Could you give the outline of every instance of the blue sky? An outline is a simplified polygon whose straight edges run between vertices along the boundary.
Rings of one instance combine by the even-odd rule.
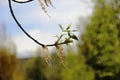
[[[26,30],[29,33],[39,41],[47,44],[48,43],[53,43],[56,39],[57,38],[53,37],[54,35],[59,33],[60,31],[58,24],[63,24],[61,25],[66,26],[71,23],[75,29],[77,26],[76,27],[79,17],[85,17],[89,16],[92,12],[92,8],[93,4],[89,1],[91,0],[52,0],[53,4],[55,7],[56,8],[49,7],[47,8],[48,14],[52,17],[50,18],[42,11],[39,3],[38,0],[35,0],[29,3],[21,4],[20,4],[12,2],[13,7],[14,11],[15,14],[19,21]],[[3,2],[4,3],[1,3],[2,0],[0,0],[1,5],[0,8],[0,23],[5,23],[7,27],[8,34],[11,34],[15,43],[16,44],[18,53],[22,53],[28,51],[35,51],[35,50],[38,46],[37,44],[32,41],[20,30],[15,22],[12,17],[9,11],[8,4],[7,0],[3,0]],[[25,0],[21,0],[23,1]]]

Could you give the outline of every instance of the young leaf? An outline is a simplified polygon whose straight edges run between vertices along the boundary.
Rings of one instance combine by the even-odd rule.
[[[64,30],[61,24],[58,24],[62,31],[64,31]]]
[[[65,41],[66,45],[70,45],[68,44],[73,42],[74,41],[69,38],[65,38]]]
[[[78,40],[77,36],[71,33],[68,33],[68,36],[73,39],[76,40]]]
[[[69,30],[72,26],[72,24],[69,24],[66,29],[67,30]]]
[[[77,32],[79,30],[72,30],[72,32]]]
[[[62,35],[65,35],[69,33],[64,31],[60,34]]]

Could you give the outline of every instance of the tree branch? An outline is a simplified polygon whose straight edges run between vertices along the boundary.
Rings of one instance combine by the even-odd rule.
[[[17,3],[27,3],[32,1],[34,0],[22,1],[21,1],[11,0]]]
[[[43,46],[46,44],[41,43],[35,39],[29,34],[28,34],[22,26],[18,21],[17,18],[16,18],[12,8],[11,1],[12,0],[8,0],[10,12],[14,20],[17,24],[20,29],[32,40],[37,44],[41,46]],[[51,46],[55,46],[56,44],[56,43],[53,44],[48,44],[45,46],[49,46],[47,47]],[[57,43],[58,44],[56,45],[66,44],[66,42],[60,42],[62,43]],[[32,0],[24,2],[17,2],[20,3],[26,3],[32,1]],[[12,1],[16,2],[14,0]]]

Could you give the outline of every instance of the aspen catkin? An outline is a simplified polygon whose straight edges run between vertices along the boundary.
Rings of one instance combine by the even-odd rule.
[[[61,62],[64,67],[65,65],[64,60],[63,49],[61,45],[56,45],[56,47],[59,53],[59,57]]]
[[[43,47],[44,57],[45,61],[49,66],[51,59],[51,57],[48,49],[47,46],[43,46],[42,49]]]
[[[46,15],[50,17],[50,16],[47,11],[45,6],[44,2],[43,2],[40,0],[38,0],[40,4],[40,6]]]

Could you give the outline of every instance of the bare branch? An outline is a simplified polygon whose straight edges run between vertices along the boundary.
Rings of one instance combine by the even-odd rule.
[[[11,1],[12,0],[8,0],[10,12],[14,20],[17,24],[20,29],[32,40],[37,44],[41,46],[43,46],[46,44],[41,43],[34,38],[28,33],[27,34],[27,30],[26,32],[25,30],[22,26],[18,21],[17,18],[16,18],[12,8]],[[57,44],[55,43],[53,44],[48,44],[45,46],[49,46],[47,47],[51,46],[55,46]],[[59,45],[66,44],[66,42],[62,42],[60,43],[56,43]],[[26,1],[26,3],[27,3],[27,2]]]
[[[20,1],[12,0],[13,2],[20,3],[27,3],[33,1],[33,0],[24,1]]]

